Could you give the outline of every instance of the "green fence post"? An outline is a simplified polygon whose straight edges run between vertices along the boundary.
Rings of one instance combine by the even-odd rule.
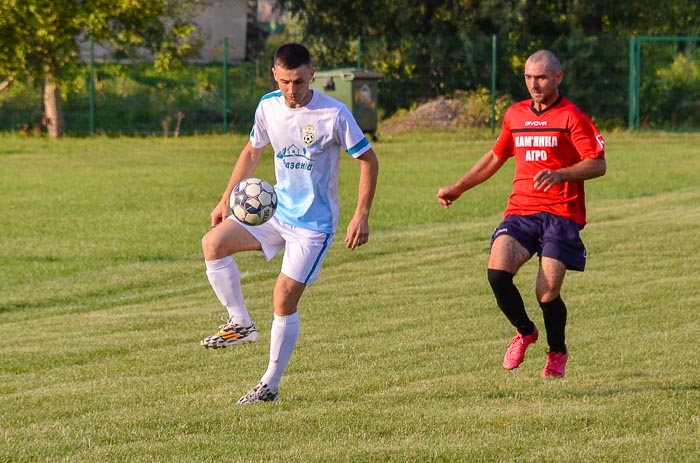
[[[491,42],[492,48],[492,58],[491,63],[492,67],[491,84],[491,118],[490,122],[492,134],[495,132],[495,109],[496,99],[495,95],[496,89],[496,78],[497,70],[496,72],[497,54],[497,36],[493,33]]]
[[[227,72],[228,64],[228,37],[225,36],[223,46],[223,112],[222,116],[223,124],[223,133],[226,134],[228,126],[227,116],[228,100],[228,70]]]
[[[95,87],[94,83],[95,79],[94,58],[94,40],[92,36],[91,36],[89,41],[90,47],[89,75],[89,135],[94,137],[95,123]]]
[[[631,132],[641,130],[641,96],[642,65],[641,46],[646,42],[658,43],[659,42],[678,42],[695,43],[700,42],[700,36],[631,36],[629,48],[629,106],[629,129]]]
[[[641,124],[640,118],[641,110],[641,46],[642,42],[639,37],[636,37],[635,44],[635,84],[634,88],[635,92],[635,110],[634,121],[636,130],[641,130]]]
[[[640,86],[639,82],[640,78],[639,41],[636,36],[630,36],[629,57],[629,92],[628,103],[629,107],[628,120],[630,133],[639,129],[640,100]]]
[[[634,94],[633,90],[634,84],[634,57],[633,59],[634,51],[635,37],[630,35],[629,44],[629,58],[628,91],[628,128],[631,133],[634,129],[633,125],[634,103]]]
[[[362,67],[362,38],[363,37],[359,36],[357,38],[358,42],[357,61],[357,69],[361,69]]]

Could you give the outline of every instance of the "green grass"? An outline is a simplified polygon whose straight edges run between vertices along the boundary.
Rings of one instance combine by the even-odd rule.
[[[511,165],[444,211],[433,198],[438,187],[459,177],[491,145],[490,135],[466,133],[383,137],[374,145],[381,162],[381,177],[373,213],[371,243],[351,253],[342,247],[343,229],[354,204],[358,168],[347,158],[341,167],[342,226],[318,281],[301,301],[301,337],[282,383],[279,403],[247,407],[233,405],[259,378],[267,364],[271,310],[270,298],[280,259],[267,264],[256,254],[238,255],[247,302],[262,335],[256,344],[216,351],[202,349],[197,341],[210,333],[223,313],[206,281],[199,243],[244,139],[235,137],[58,140],[0,138],[0,237],[0,462],[176,461],[375,462],[437,461],[628,462],[692,462],[700,460],[700,367],[694,347],[700,334],[697,311],[700,306],[700,197],[698,135],[608,135],[608,174],[587,184],[590,225],[582,233],[590,254],[586,273],[569,273],[562,294],[569,307],[568,343],[572,355],[564,381],[542,381],[545,342],[535,344],[521,368],[508,373],[499,366],[512,329],[496,307],[485,277],[489,235],[498,222],[510,189]],[[534,297],[535,262],[530,262],[516,278],[534,321],[542,323]],[[269,156],[258,173],[271,178]]]

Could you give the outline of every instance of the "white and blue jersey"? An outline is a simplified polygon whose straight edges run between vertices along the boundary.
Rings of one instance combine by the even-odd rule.
[[[250,136],[252,146],[259,149],[270,143],[275,153],[276,192],[278,197],[277,217],[283,222],[306,229],[327,233],[335,233],[339,219],[338,179],[341,148],[356,159],[372,147],[345,104],[314,90],[309,104],[299,108],[289,108],[280,90],[266,94],[261,99],[255,112],[255,121]]]

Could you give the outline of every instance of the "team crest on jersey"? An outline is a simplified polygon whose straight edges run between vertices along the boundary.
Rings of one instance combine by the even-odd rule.
[[[316,128],[310,124],[305,126],[302,130],[302,140],[305,146],[309,146],[313,144],[316,140],[316,136],[317,132]]]

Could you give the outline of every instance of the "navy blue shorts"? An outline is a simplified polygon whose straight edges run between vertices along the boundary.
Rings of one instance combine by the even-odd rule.
[[[505,234],[513,237],[524,247],[529,251],[531,256],[536,253],[541,257],[548,257],[564,263],[569,270],[584,271],[586,260],[586,249],[580,237],[580,225],[568,219],[548,213],[540,213],[526,216],[516,215],[510,215],[503,220],[493,233],[491,240],[491,246],[497,236]]]

